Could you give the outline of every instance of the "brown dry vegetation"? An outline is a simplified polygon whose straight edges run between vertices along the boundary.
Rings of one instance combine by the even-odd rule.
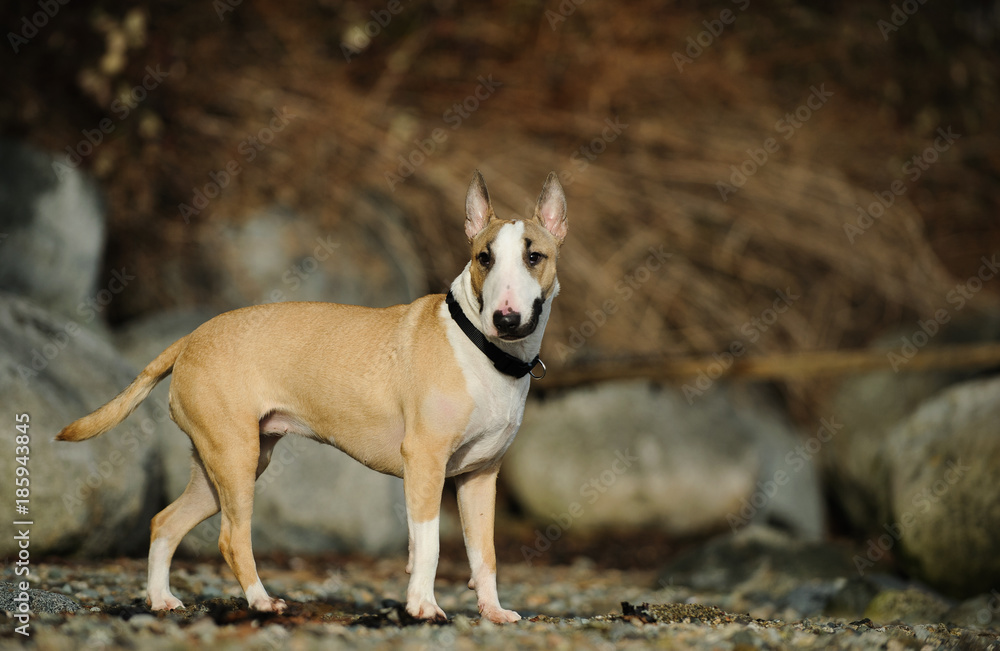
[[[944,306],[947,290],[977,270],[979,257],[1000,249],[997,53],[963,27],[979,10],[930,2],[885,40],[876,25],[891,9],[859,2],[823,5],[718,3],[586,2],[554,26],[549,22],[559,3],[403,3],[401,12],[347,63],[340,45],[387,3],[244,2],[220,19],[211,2],[143,3],[132,19],[133,45],[117,61],[107,61],[111,33],[131,33],[123,25],[130,3],[106,2],[85,8],[70,5],[7,68],[0,117],[5,132],[61,152],[111,114],[117,130],[83,162],[107,190],[110,218],[107,270],[126,265],[144,279],[143,288],[113,303],[110,318],[116,323],[172,305],[214,303],[213,264],[197,247],[204,229],[221,221],[236,221],[277,202],[334,231],[341,219],[364,221],[377,229],[380,215],[358,209],[360,195],[400,205],[434,291],[443,288],[467,260],[461,223],[464,192],[474,168],[483,170],[499,215],[524,214],[549,170],[561,171],[569,200],[571,228],[559,269],[564,294],[557,300],[543,355],[560,365],[618,356],[712,354],[740,341],[753,353],[858,348],[894,326],[909,326]],[[235,158],[243,170],[208,208],[185,225],[177,207]],[[146,65],[158,65],[171,74],[137,109],[120,122],[108,109],[115,96],[141,81]],[[852,244],[843,227],[858,220],[854,204],[868,205],[900,177],[908,191]],[[728,7],[738,16],[711,45],[680,72],[671,56]],[[780,147],[743,187],[723,201],[716,185],[771,137]],[[915,181],[902,176],[903,163],[932,144],[937,129],[950,127],[962,137]],[[267,125],[275,108],[296,117],[254,161],[246,163],[239,144]],[[448,136],[411,175],[391,188],[386,176],[437,128]],[[754,340],[744,327],[773,303],[778,289],[802,296],[776,323]],[[834,95],[788,138],[776,125],[821,86]],[[502,84],[455,130],[446,112],[475,92],[481,76]],[[573,154],[600,137],[608,119],[629,125],[585,168]],[[571,335],[604,305],[616,308],[581,348],[570,347]],[[663,246],[670,264],[644,274],[649,249]],[[185,261],[178,273],[163,273],[165,259]],[[2,10],[13,25],[29,5]],[[975,304],[985,308],[997,288],[989,286]]]

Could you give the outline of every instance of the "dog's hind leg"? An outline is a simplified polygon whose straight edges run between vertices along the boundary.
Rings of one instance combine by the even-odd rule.
[[[181,496],[153,518],[151,526],[151,541],[148,564],[147,601],[152,610],[170,610],[183,607],[182,602],[171,594],[169,583],[169,572],[172,556],[182,538],[198,524],[219,511],[219,502],[215,489],[210,482],[198,453],[194,451],[192,459],[191,476],[187,487]]]
[[[251,454],[249,442],[231,445],[212,446],[210,459],[203,453],[203,458],[217,489],[222,515],[219,542],[219,548],[243,589],[250,608],[257,611],[282,612],[287,608],[284,600],[271,598],[260,581],[252,551],[251,532],[251,519],[253,510],[255,478],[268,466],[270,451],[278,439],[274,437],[260,437],[260,441],[254,440]],[[217,437],[217,441],[230,437]]]
[[[200,523],[220,511],[220,502],[215,488],[209,478],[198,452],[194,451],[192,457],[191,477],[187,487],[180,497],[153,518],[151,529],[151,541],[148,565],[147,602],[152,610],[170,610],[184,607],[182,602],[172,594],[169,585],[169,570],[173,554],[183,537]],[[272,450],[280,437],[268,436],[260,439],[260,449],[256,477],[260,476],[269,465]]]

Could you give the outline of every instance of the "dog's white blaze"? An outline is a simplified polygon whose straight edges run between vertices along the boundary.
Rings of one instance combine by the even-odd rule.
[[[407,592],[407,605],[416,607],[425,602],[436,604],[433,587],[438,562],[439,550],[439,516],[424,522],[415,522],[408,513],[407,520],[412,542],[411,556],[412,560],[411,576]]]
[[[531,319],[534,300],[542,296],[541,287],[525,266],[524,257],[524,223],[518,220],[499,229],[496,236],[490,245],[494,260],[483,286],[483,308],[481,316],[485,333],[496,337],[497,331],[493,321],[493,313],[499,310],[505,313],[512,311],[520,313],[524,323]]]

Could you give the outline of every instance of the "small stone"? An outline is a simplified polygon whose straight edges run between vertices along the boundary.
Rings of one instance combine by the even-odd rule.
[[[201,592],[202,598],[207,599],[220,598],[224,596],[221,590],[217,586],[208,585],[203,588]]]
[[[911,588],[904,590],[886,590],[877,595],[871,602],[866,610],[865,615],[873,621],[882,624],[898,621],[910,624],[923,623],[939,623],[948,609],[948,605],[941,599],[929,593]]]
[[[131,626],[135,628],[147,628],[155,625],[158,621],[156,617],[150,614],[139,614],[131,617],[128,621]]]
[[[456,630],[460,632],[466,632],[472,629],[471,621],[466,615],[459,614],[452,617],[452,623]]]
[[[209,617],[203,617],[187,628],[187,633],[191,636],[205,644],[209,644],[214,641],[218,632],[218,628],[213,620]]]

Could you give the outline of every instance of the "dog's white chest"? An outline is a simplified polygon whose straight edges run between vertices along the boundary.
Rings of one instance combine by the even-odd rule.
[[[528,383],[524,382],[522,387],[505,387],[508,391],[492,392],[484,396],[476,396],[476,404],[462,441],[448,463],[446,472],[450,476],[466,472],[489,465],[502,457],[514,439],[522,420]]]
[[[501,458],[514,439],[522,420],[529,384],[526,379],[513,380],[496,372],[491,363],[466,337],[449,318],[443,316],[448,324],[448,337],[466,377],[466,387],[475,404],[462,438],[447,465],[447,475],[451,476],[484,467]]]

